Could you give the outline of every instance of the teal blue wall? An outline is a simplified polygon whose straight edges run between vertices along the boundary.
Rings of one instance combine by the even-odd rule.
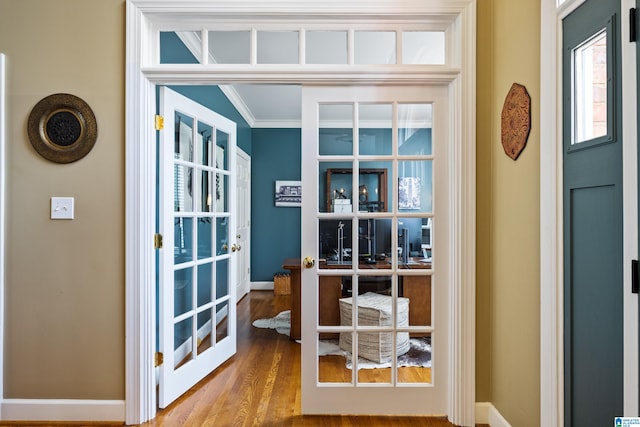
[[[296,181],[301,179],[301,129],[252,129],[252,194],[251,277],[252,281],[272,281],[274,273],[282,271],[283,259],[290,257],[300,257],[300,248],[301,212],[299,207],[276,207],[274,200],[275,180],[291,180]]]

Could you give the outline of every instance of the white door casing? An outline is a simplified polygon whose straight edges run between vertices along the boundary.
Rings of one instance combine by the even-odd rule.
[[[155,108],[155,84],[219,84],[241,82],[275,83],[356,84],[449,84],[454,133],[452,151],[454,167],[450,176],[455,196],[451,202],[458,215],[452,219],[454,238],[451,251],[453,259],[451,341],[453,367],[450,371],[452,398],[450,417],[455,424],[468,425],[474,423],[475,385],[475,45],[476,2],[472,0],[431,1],[393,0],[337,2],[311,1],[302,3],[292,0],[269,3],[254,1],[225,2],[197,0],[190,3],[187,12],[183,2],[172,0],[127,0],[126,155],[126,394],[126,423],[141,423],[155,416],[155,382],[153,366],[155,310],[155,292],[152,285],[155,274],[155,258],[152,245],[154,229],[147,219],[155,216],[155,197],[152,189],[155,184],[155,133],[152,119]],[[407,20],[439,23],[449,37],[447,65],[427,66],[374,66],[365,73],[361,65],[356,72],[349,66],[330,71],[325,67],[305,68],[298,65],[278,67],[247,65],[218,67],[210,64],[164,66],[158,63],[158,30],[202,28],[203,22],[231,15],[235,17],[273,22],[300,22],[301,16],[314,20],[343,21],[347,16],[374,22],[384,16],[385,22],[391,17],[399,21]]]

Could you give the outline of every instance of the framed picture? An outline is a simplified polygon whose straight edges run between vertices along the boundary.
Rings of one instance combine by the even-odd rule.
[[[275,206],[282,207],[300,207],[302,199],[302,186],[301,181],[275,181]]]
[[[399,180],[399,187],[398,208],[407,210],[416,209],[420,209],[421,205],[420,193],[421,181],[419,177],[401,177]]]

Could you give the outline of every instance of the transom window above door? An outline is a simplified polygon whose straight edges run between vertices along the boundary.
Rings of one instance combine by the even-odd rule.
[[[163,50],[163,34],[176,34],[200,64],[266,65],[277,64],[320,65],[446,65],[446,33],[444,29],[430,29],[409,27],[371,30],[366,28],[326,28],[292,29],[285,26],[281,28],[207,29],[192,31],[161,31],[159,41],[160,50]],[[181,59],[177,58],[165,63],[186,63]]]

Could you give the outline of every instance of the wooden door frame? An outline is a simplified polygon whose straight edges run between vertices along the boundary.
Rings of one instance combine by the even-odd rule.
[[[458,356],[451,363],[450,419],[458,425],[472,425],[475,421],[475,332],[476,144],[475,111],[476,81],[476,0],[389,0],[315,1],[282,0],[270,2],[240,0],[233,2],[198,0],[187,2],[171,0],[127,0],[126,7],[126,163],[125,167],[126,195],[125,262],[126,358],[126,424],[138,424],[154,418],[156,412],[153,355],[155,348],[155,256],[153,245],[155,206],[155,131],[152,124],[155,111],[155,85],[160,84],[288,83],[343,84],[447,84],[451,86],[455,166],[451,173],[455,193],[452,198],[453,257],[455,265],[452,283],[451,354]],[[439,17],[449,20],[448,34],[452,44],[449,60],[456,60],[450,66],[372,67],[371,72],[363,73],[361,69],[330,73],[298,68],[274,72],[265,67],[221,71],[214,68],[189,66],[153,67],[159,51],[158,42],[151,37],[155,28],[178,21],[189,15],[201,17],[222,16],[266,17],[325,16],[345,17],[357,15],[373,19],[392,16],[402,19],[435,19]]]
[[[540,113],[540,331],[540,424],[551,427],[562,426],[564,422],[563,317],[563,232],[562,177],[563,169],[562,142],[562,20],[586,0],[567,0],[557,7],[557,0],[541,0],[540,72],[541,76]],[[637,202],[637,166],[636,143],[637,139],[636,116],[637,102],[636,98],[635,45],[628,42],[627,38],[629,22],[625,13],[630,7],[635,7],[632,0],[621,0],[622,61],[623,65],[622,74],[623,94],[632,94],[623,98],[623,183],[625,197],[623,208],[624,236],[637,236],[638,219]],[[624,241],[624,350],[625,356],[624,413],[632,415],[638,414],[638,334],[637,321],[638,305],[637,298],[630,295],[631,282],[630,259],[638,259],[638,243],[635,237]]]

